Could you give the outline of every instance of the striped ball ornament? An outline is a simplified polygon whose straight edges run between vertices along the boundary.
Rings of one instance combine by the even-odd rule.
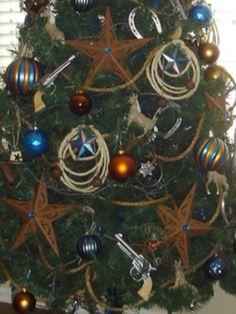
[[[85,234],[78,239],[76,246],[76,250],[79,256],[83,259],[90,259],[99,256],[101,252],[101,244],[100,240],[96,235],[86,234]]]
[[[27,57],[22,57],[17,59],[8,65],[4,76],[4,80],[6,84],[6,88],[14,95],[26,96],[30,94],[35,83],[37,83],[42,76],[42,65],[34,59]]]
[[[76,12],[83,13],[87,12],[88,11],[92,8],[93,4],[93,0],[70,0],[70,3],[73,8]]]
[[[220,169],[227,160],[229,155],[227,146],[224,142],[224,141],[218,138],[214,137],[210,137],[205,139],[198,141],[193,150],[193,154],[196,161],[200,167],[202,169],[206,171],[214,171]]]

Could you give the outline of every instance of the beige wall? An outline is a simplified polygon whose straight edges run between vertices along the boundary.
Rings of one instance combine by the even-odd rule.
[[[194,313],[197,314],[236,314],[236,297],[226,294],[223,290],[219,288],[218,284],[216,284],[215,287],[215,294],[208,304],[207,304],[202,308]],[[159,309],[153,309],[152,311],[142,310],[140,314],[166,314],[166,311],[163,311]],[[186,313],[186,312],[183,314],[194,314],[191,312]]]

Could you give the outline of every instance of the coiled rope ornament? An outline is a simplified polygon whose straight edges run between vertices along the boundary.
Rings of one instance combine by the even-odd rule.
[[[94,192],[101,187],[101,185],[105,182],[108,172],[108,166],[110,159],[108,149],[106,144],[101,133],[92,126],[78,125],[77,127],[72,129],[70,133],[64,138],[60,146],[58,153],[58,157],[59,161],[58,165],[62,172],[61,181],[71,190],[83,193],[90,193]],[[82,156],[77,156],[75,149],[72,148],[71,142],[78,140],[78,135],[81,130],[86,132],[95,137],[94,148],[94,154]],[[94,180],[98,181],[100,184],[94,184]],[[74,170],[70,169],[73,165]]]
[[[186,46],[182,40],[173,40],[160,48],[155,54],[152,58],[147,66],[146,70],[146,74],[149,81],[153,89],[161,96],[170,100],[179,100],[188,98],[194,94],[198,87],[200,82],[200,69],[198,61],[194,53]],[[163,64],[163,54],[170,50],[171,46],[180,48],[182,55],[186,57],[186,63],[183,68],[182,71],[175,73],[173,71],[169,71],[167,67]],[[190,89],[185,86],[187,80],[191,80],[193,83],[193,87]]]
[[[135,22],[136,11],[140,9],[144,9],[141,7],[137,7],[133,9],[132,9],[130,13],[128,18],[128,22],[130,29],[134,36],[138,39],[143,39],[143,37],[139,32],[136,27]],[[151,15],[151,17],[154,23],[158,33],[161,34],[162,32],[162,27],[159,19],[157,15],[154,10],[150,9],[148,10]]]

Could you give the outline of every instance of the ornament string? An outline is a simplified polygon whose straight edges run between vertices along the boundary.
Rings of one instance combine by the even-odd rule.
[[[220,213],[222,210],[222,205],[224,198],[223,194],[222,196],[221,194],[219,197],[218,203],[216,209],[214,213],[210,219],[206,224],[209,225],[213,224],[218,217]]]
[[[14,101],[13,104],[15,109],[16,121],[16,129],[15,127],[12,133],[13,141],[12,139],[13,143],[13,150],[17,150],[16,149],[18,145],[20,136],[21,122],[21,118],[20,111],[18,106]],[[16,130],[16,135],[14,135],[14,130]]]
[[[225,205],[225,199],[227,195],[227,192],[223,192],[223,195],[221,197],[221,210],[222,216],[225,222],[227,227],[230,225],[226,212]]]
[[[43,249],[41,245],[38,245],[38,249],[40,256],[41,260],[46,268],[47,269],[50,271],[54,270],[54,268],[48,261],[45,256]]]
[[[14,180],[14,177],[12,172],[10,168],[7,164],[6,162],[0,162],[0,171],[2,172],[6,179],[10,184],[13,184]]]
[[[1,257],[0,259],[0,263],[1,269],[6,277],[18,290],[22,290],[22,288],[15,280],[11,275],[7,269],[7,268],[4,263]]]
[[[121,206],[130,207],[148,206],[151,205],[160,203],[165,201],[173,197],[169,194],[166,195],[160,198],[156,199],[146,200],[138,201],[134,202],[126,201],[113,200],[112,203],[113,204]]]

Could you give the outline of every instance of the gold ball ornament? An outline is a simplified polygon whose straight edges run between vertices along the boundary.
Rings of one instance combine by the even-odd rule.
[[[205,63],[210,64],[216,62],[220,54],[219,48],[215,45],[211,43],[206,42],[199,45],[198,52],[200,59],[204,61]]]
[[[13,297],[12,304],[12,305],[15,311],[18,313],[24,314],[34,310],[36,306],[36,300],[33,294],[25,290],[23,290],[19,292]]]
[[[204,79],[207,80],[217,80],[221,78],[226,84],[228,80],[229,79],[226,71],[222,66],[218,65],[212,65],[208,67],[207,67],[204,73]]]
[[[123,150],[119,150],[117,154],[111,157],[111,159],[108,167],[110,176],[117,181],[121,181],[122,182],[126,181],[129,177],[133,177],[136,175],[137,169],[136,163],[132,156],[126,154]]]

